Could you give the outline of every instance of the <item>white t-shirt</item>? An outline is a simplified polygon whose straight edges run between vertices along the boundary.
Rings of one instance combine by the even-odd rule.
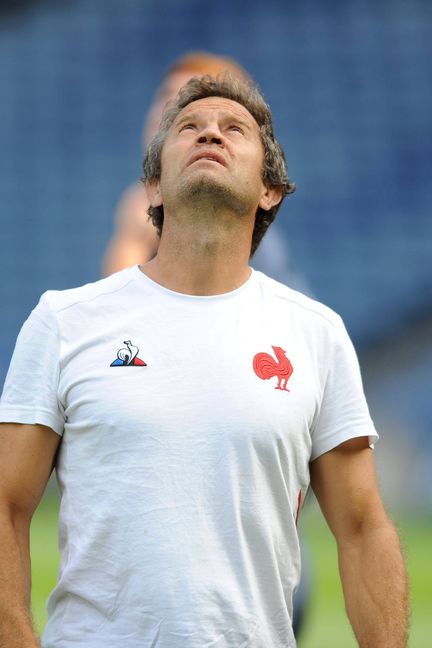
[[[46,424],[63,437],[56,467],[61,496],[59,532],[61,560],[58,583],[48,602],[49,619],[42,642],[43,648],[290,648],[295,645],[291,624],[293,590],[298,585],[300,564],[296,520],[309,487],[309,462],[349,438],[368,435],[371,443],[377,438],[364,398],[356,355],[340,318],[330,309],[256,272],[238,290],[217,296],[193,296],[176,293],[156,284],[135,267],[74,290],[45,293],[20,333],[0,404],[0,421]]]

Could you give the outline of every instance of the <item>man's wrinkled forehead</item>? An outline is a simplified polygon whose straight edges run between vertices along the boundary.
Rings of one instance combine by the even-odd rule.
[[[227,118],[231,117],[236,120],[241,121],[252,130],[259,132],[259,126],[252,114],[241,104],[233,100],[222,97],[215,96],[196,100],[191,102],[180,111],[175,118],[172,124],[174,126],[185,119],[191,116],[198,116],[201,114],[216,112],[222,116]]]

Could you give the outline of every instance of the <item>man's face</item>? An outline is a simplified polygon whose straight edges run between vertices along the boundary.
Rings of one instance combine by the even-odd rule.
[[[196,197],[201,191],[208,196],[212,193],[220,200],[225,199],[243,210],[254,214],[258,206],[268,207],[259,203],[266,190],[262,180],[263,162],[263,146],[258,125],[246,108],[237,102],[222,97],[210,97],[192,102],[181,111],[171,126],[162,150],[162,173],[156,197],[152,202],[155,207],[158,203],[175,207],[176,200],[186,200],[191,196]]]

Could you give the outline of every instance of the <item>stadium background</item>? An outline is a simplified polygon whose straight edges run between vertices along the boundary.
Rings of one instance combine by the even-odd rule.
[[[0,3],[0,386],[3,382],[18,329],[44,290],[68,288],[99,278],[101,257],[113,227],[113,210],[122,191],[140,172],[140,134],[144,112],[165,68],[184,51],[202,49],[236,58],[256,78],[273,112],[277,134],[286,152],[290,174],[299,189],[279,213],[276,225],[296,270],[302,273],[314,294],[341,314],[358,349],[371,410],[382,437],[376,450],[385,500],[400,524],[412,573],[414,602],[412,648],[426,647],[432,595],[432,569],[426,546],[431,544],[432,466],[432,270],[432,118],[432,4],[426,0],[338,0],[293,2],[289,0],[220,0],[216,3],[197,0],[8,0]],[[332,648],[353,646],[343,618],[339,590],[321,573],[328,555],[313,557],[316,583],[311,614],[314,628],[301,644],[302,648],[327,648],[320,641],[330,627],[335,634]],[[326,534],[312,505],[304,520],[314,553],[316,544],[324,549]],[[45,538],[53,514],[49,503],[35,523],[35,538],[41,534],[45,551],[51,540]],[[42,581],[49,569],[35,546]]]

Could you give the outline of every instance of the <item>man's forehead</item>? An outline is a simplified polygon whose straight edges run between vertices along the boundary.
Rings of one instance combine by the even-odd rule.
[[[174,121],[175,123],[192,114],[197,114],[217,111],[222,114],[231,115],[236,118],[249,122],[251,126],[258,128],[258,125],[255,119],[252,115],[242,104],[230,99],[216,96],[217,97],[208,97],[191,102],[181,110]]]

